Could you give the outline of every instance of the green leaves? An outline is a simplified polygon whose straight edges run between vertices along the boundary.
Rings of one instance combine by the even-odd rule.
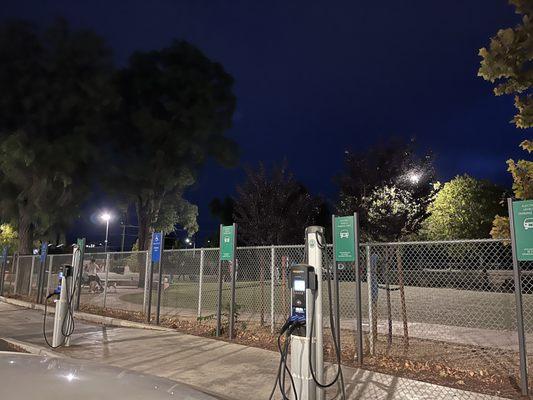
[[[26,23],[16,22],[0,26],[0,85],[2,92],[0,103],[0,189],[4,194],[1,203],[3,217],[14,224],[19,230],[21,252],[29,252],[33,236],[51,235],[66,229],[73,216],[77,214],[80,203],[87,193],[90,182],[87,165],[95,160],[98,154],[96,145],[100,143],[102,108],[110,91],[111,56],[101,40],[94,32],[70,30],[65,21],[60,20],[45,30],[40,30]]]
[[[235,165],[237,158],[237,145],[223,134],[230,127],[235,104],[235,98],[232,91],[233,80],[219,64],[208,59],[199,49],[184,41],[175,41],[169,47],[156,51],[133,53],[128,66],[116,73],[115,82],[120,99],[120,105],[114,118],[113,145],[108,155],[108,164],[113,167],[106,186],[110,191],[124,196],[126,202],[135,203],[141,224],[140,241],[141,250],[147,246],[149,230],[173,231],[176,224],[180,224],[193,233],[198,229],[196,222],[197,209],[183,198],[185,190],[194,184],[196,173],[210,156],[225,166]]]
[[[502,201],[504,194],[504,190],[486,180],[477,180],[465,174],[456,177],[444,185],[428,208],[430,215],[423,223],[422,233],[427,239],[436,240],[477,239],[488,237],[494,217],[503,210]]]

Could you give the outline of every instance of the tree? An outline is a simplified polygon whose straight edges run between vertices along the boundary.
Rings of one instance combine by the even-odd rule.
[[[126,203],[135,204],[139,225],[139,250],[148,249],[151,231],[158,229],[168,232],[173,230],[174,225],[181,224],[193,234],[198,228],[196,222],[197,208],[186,201],[183,196],[186,189],[194,184],[196,173],[210,155],[224,165],[233,165],[237,158],[237,148],[235,143],[223,135],[230,126],[235,104],[235,98],[232,91],[233,79],[224,70],[221,65],[208,59],[202,52],[187,42],[175,41],[171,46],[157,51],[133,53],[127,67],[118,72],[115,82],[121,101],[118,113],[113,118],[109,126],[115,134],[115,139],[109,155],[109,180],[105,186],[112,192],[121,196]]]
[[[438,186],[435,186],[434,192],[417,199],[413,197],[411,191],[395,186],[383,186],[375,189],[369,195],[363,198],[363,208],[366,212],[366,216],[368,224],[367,236],[378,241],[395,241],[401,238],[405,238],[419,231],[422,223],[427,216],[427,208],[436,193]]]
[[[90,167],[98,153],[93,145],[102,141],[99,137],[102,111],[111,101],[109,79],[112,69],[111,54],[101,38],[91,31],[70,29],[64,20],[59,20],[47,29],[41,30],[25,22],[10,22],[0,27],[0,86],[2,90],[0,103],[0,217],[15,226],[18,232],[18,249],[21,254],[29,254],[35,238],[63,233],[76,213],[89,188]]]
[[[238,226],[239,237],[245,245],[268,245],[297,244],[303,241],[306,227],[317,223],[324,207],[323,202],[320,198],[312,196],[302,184],[296,181],[285,165],[275,166],[269,175],[262,163],[257,170],[247,169],[245,183],[237,188],[238,195],[235,199],[234,219]]]
[[[522,21],[513,28],[500,29],[495,36],[491,38],[489,47],[480,49],[479,55],[483,58],[477,75],[495,84],[494,90],[495,96],[508,95],[513,95],[517,112],[512,121],[517,128],[527,129],[533,127],[533,98],[531,92],[533,85],[533,69],[531,62],[533,55],[533,3],[529,0],[509,0],[515,6],[517,14],[522,14]],[[516,162],[511,159],[507,161],[509,171],[513,177],[513,189],[516,199],[533,199],[533,162],[528,160],[520,160]],[[494,238],[510,238],[508,217],[498,216],[494,219],[491,234]],[[525,140],[519,145],[530,154],[533,149],[533,140]]]
[[[7,224],[0,224],[0,249],[7,247],[11,251],[15,251],[17,244],[17,233],[11,225]]]
[[[405,142],[395,138],[387,142],[381,142],[365,151],[359,153],[345,152],[345,171],[337,179],[340,189],[337,211],[340,215],[348,215],[358,211],[360,219],[360,224],[364,240],[395,240],[404,235],[415,233],[419,229],[420,224],[427,215],[426,206],[430,202],[435,190],[433,183],[435,179],[432,155],[428,153],[419,158],[416,154],[414,141]],[[394,223],[388,224],[385,219],[393,208],[395,212]]]
[[[504,190],[496,185],[486,180],[477,180],[467,174],[456,177],[444,185],[428,208],[430,215],[424,222],[422,233],[427,239],[432,240],[477,239],[488,237],[494,216],[502,212],[503,206],[501,201],[504,196]]]

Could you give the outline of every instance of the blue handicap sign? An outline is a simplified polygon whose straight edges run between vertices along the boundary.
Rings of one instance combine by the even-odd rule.
[[[155,232],[154,234],[153,232],[152,245],[151,253],[152,255],[152,262],[159,262],[161,257],[162,236],[162,232]]]
[[[47,254],[48,248],[48,242],[44,241],[41,246],[40,262],[43,263],[46,261]]]

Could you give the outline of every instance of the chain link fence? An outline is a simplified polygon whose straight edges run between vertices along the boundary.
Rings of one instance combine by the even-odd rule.
[[[477,398],[477,392],[506,397],[518,397],[520,382],[516,313],[511,247],[508,241],[490,240],[361,244],[359,264],[361,275],[365,369],[442,385],[432,387],[451,397],[454,388],[472,391],[472,398]],[[101,309],[146,315],[148,298],[151,292],[152,316],[157,305],[157,291],[160,284],[161,296],[160,316],[164,318],[214,318],[217,309],[218,291],[219,249],[165,250],[162,255],[161,278],[156,265],[153,271],[153,287],[148,288],[150,265],[149,252],[109,253],[84,254],[80,309],[87,311]],[[260,325],[275,331],[287,319],[290,302],[289,272],[292,265],[304,262],[304,245],[287,246],[241,247],[236,249],[235,267],[229,262],[222,263],[222,313],[227,315],[231,298],[231,274],[234,267],[236,275],[236,308],[238,321]],[[341,338],[344,363],[354,363],[356,326],[355,263],[338,263]],[[9,257],[5,267],[3,295],[36,298],[39,271],[43,267],[38,256]],[[530,350],[528,365],[533,365],[533,263],[522,263],[522,294],[527,345]],[[60,267],[72,261],[72,255],[49,255],[44,266],[43,290],[48,293],[56,286]],[[323,263],[325,280],[333,263],[333,249],[329,245],[324,253]],[[329,326],[328,285],[323,285],[326,290],[323,295],[324,326]],[[383,398],[383,393],[374,384],[375,398]]]

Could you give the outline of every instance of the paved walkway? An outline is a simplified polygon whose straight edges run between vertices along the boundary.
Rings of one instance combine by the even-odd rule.
[[[230,399],[267,399],[274,381],[279,358],[274,352],[211,339],[188,335],[169,330],[152,330],[101,326],[77,321],[71,347],[60,350],[63,354],[74,358],[94,361],[164,377],[206,389]],[[414,399],[418,400],[459,399],[497,399],[493,397],[367,371],[344,367],[347,394],[349,399]],[[42,312],[0,303],[0,337],[6,337],[44,346],[42,335]],[[334,398],[335,390],[330,388],[327,398]]]

